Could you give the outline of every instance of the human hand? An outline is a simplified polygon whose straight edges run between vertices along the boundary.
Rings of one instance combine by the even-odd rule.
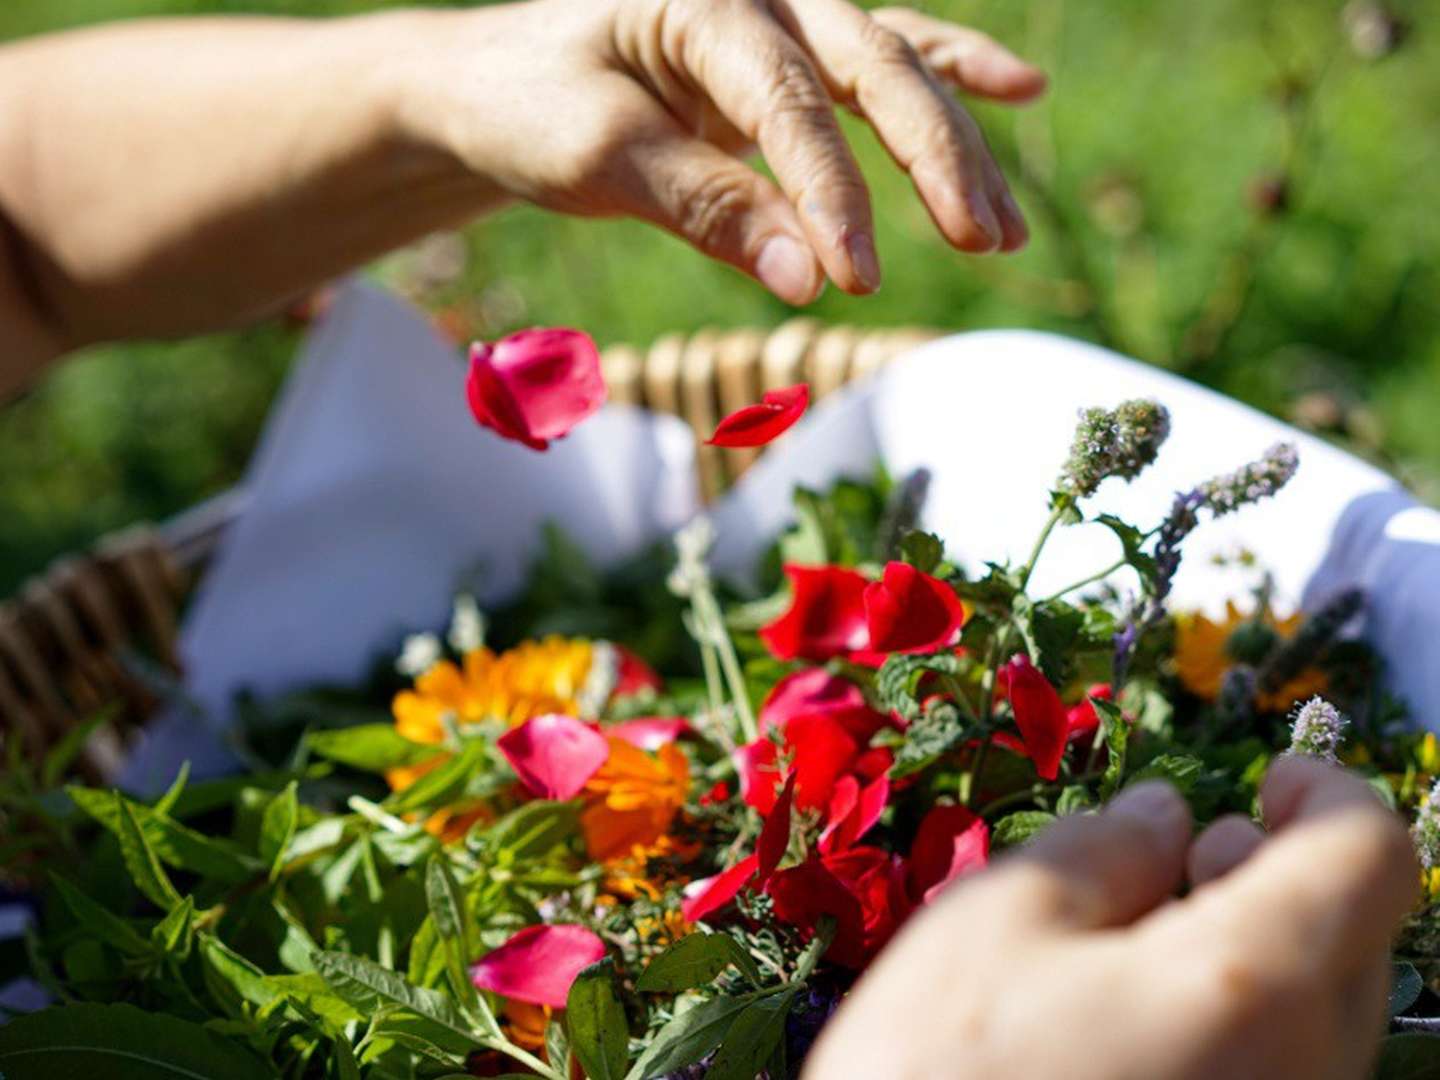
[[[1360,779],[1311,760],[1288,758],[1275,763],[1261,793],[1269,836],[1242,817],[1223,817],[1192,842],[1188,809],[1172,788],[1156,781],[1127,790],[1100,815],[1065,818],[1017,855],[959,885],[911,924],[875,962],[822,1035],[807,1064],[806,1080],[846,1076],[957,1078],[1015,1076],[1077,1080],[1241,1080],[1252,1077],[1355,1078],[1365,1076],[1383,1027],[1389,976],[1388,947],[1396,923],[1417,897],[1418,871],[1406,832]],[[1170,899],[1187,874],[1194,891],[1180,901]]]
[[[817,297],[826,275],[847,293],[871,293],[881,281],[867,187],[833,114],[838,103],[865,117],[897,163],[907,171],[942,235],[965,252],[1014,251],[1026,243],[1026,226],[977,125],[952,95],[953,88],[1000,101],[1024,102],[1044,91],[1044,75],[980,33],[900,7],[867,12],[844,0],[535,0],[525,3],[427,16],[431,32],[401,63],[413,81],[405,99],[411,131],[455,154],[476,174],[510,195],[565,212],[595,217],[624,215],[642,218],[677,234],[704,252],[752,274],[784,300],[800,305]],[[737,159],[758,145],[778,185]]]

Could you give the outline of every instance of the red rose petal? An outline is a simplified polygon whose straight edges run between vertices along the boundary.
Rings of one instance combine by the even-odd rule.
[[[825,853],[840,852],[854,845],[872,828],[878,823],[889,800],[891,785],[888,775],[883,774],[862,788],[858,787],[858,782],[848,776],[836,785],[837,795],[841,789],[841,784],[847,781],[858,788],[848,808],[842,815],[836,816],[833,801],[831,818],[820,838],[820,850]]]
[[[984,821],[966,808],[956,805],[935,806],[928,812],[918,827],[908,863],[909,894],[915,902],[930,902],[950,883],[959,877],[984,867],[989,859],[989,829]]]
[[[539,797],[558,800],[572,799],[609,757],[609,745],[605,736],[580,720],[559,714],[550,714],[534,718],[502,735],[497,741],[497,745],[527,789]]]
[[[772,899],[775,913],[778,918],[805,931],[812,931],[822,915],[832,915],[837,921],[836,935],[826,955],[837,963],[854,968],[862,967],[868,958],[865,947],[865,915],[861,903],[840,880],[813,857],[802,864],[774,874],[765,890]]]
[[[835,657],[866,649],[869,638],[863,598],[868,579],[856,571],[834,566],[807,567],[790,564],[783,567],[793,586],[792,604],[781,617],[761,629],[759,635],[774,657],[781,660],[804,659],[822,663]]]
[[[878,652],[928,653],[953,645],[965,620],[964,606],[952,588],[938,579],[924,573],[907,563],[892,561],[885,566],[882,581],[870,583],[864,591],[863,600],[869,637],[869,649]]]
[[[797,715],[824,714],[834,718],[862,743],[867,742],[887,721],[886,717],[870,708],[861,689],[854,683],[819,667],[811,667],[787,675],[775,685],[762,704],[759,715],[760,731],[765,733],[773,729],[783,730],[790,720]]]
[[[722,419],[707,444],[722,447],[757,447],[770,442],[796,423],[807,409],[809,401],[809,384],[799,384],[791,387],[769,391],[763,394],[761,403],[741,408]]]
[[[508,438],[538,450],[546,450],[549,440],[565,436],[575,425],[598,410],[607,398],[596,345],[587,335],[571,329],[533,329],[514,334],[493,345],[478,343],[472,346],[466,387],[468,403],[477,422]]]
[[[1023,738],[1026,751],[1041,779],[1055,780],[1068,739],[1068,719],[1065,708],[1056,690],[1026,656],[1019,654],[998,671],[997,686],[1008,694],[1017,725]]]
[[[756,887],[762,889],[776,869],[788,849],[791,833],[791,819],[797,775],[792,773],[786,782],[772,810],[766,816],[757,845],[758,863],[756,877]]]
[[[758,856],[752,854],[721,874],[694,882],[687,886],[681,907],[682,915],[687,922],[702,921],[706,916],[728,904],[754,878],[759,862]]]
[[[477,987],[515,1000],[558,1008],[565,1007],[571,986],[582,970],[605,956],[604,942],[588,929],[575,925],[538,925],[520,930],[502,945],[484,956],[471,969],[472,982]]]

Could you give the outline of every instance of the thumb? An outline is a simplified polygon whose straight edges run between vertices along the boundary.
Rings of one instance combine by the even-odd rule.
[[[1128,924],[1170,898],[1182,881],[1191,834],[1191,817],[1187,804],[1172,786],[1162,781],[1148,781],[1125,790],[1099,814],[1070,816],[1056,823],[1010,861],[1008,873],[1038,877],[1026,891],[1040,920],[1070,929],[1095,929]]]

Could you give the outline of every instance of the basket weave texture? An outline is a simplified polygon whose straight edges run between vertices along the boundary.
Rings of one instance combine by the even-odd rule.
[[[22,740],[23,757],[37,762],[69,731],[104,709],[108,719],[89,736],[77,762],[77,772],[94,782],[116,774],[127,743],[160,701],[156,686],[179,675],[176,641],[180,610],[200,569],[241,500],[230,498],[205,515],[197,532],[194,516],[160,527],[137,525],[101,540],[90,552],[60,558],[0,607],[0,741]],[[696,432],[700,491],[711,500],[751,466],[762,450],[721,450],[702,443],[722,416],[758,400],[763,391],[807,381],[816,400],[878,369],[898,355],[939,335],[939,331],[917,328],[865,329],[796,318],[772,330],[746,328],[666,335],[646,349],[616,344],[603,352],[602,362],[611,400],[681,417]]]

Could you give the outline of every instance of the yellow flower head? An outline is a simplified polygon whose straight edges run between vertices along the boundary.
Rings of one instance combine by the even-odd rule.
[[[1237,662],[1228,649],[1236,631],[1256,620],[1256,616],[1242,613],[1232,602],[1228,602],[1224,620],[1215,621],[1198,612],[1180,616],[1176,621],[1177,630],[1175,656],[1177,672],[1183,685],[1192,693],[1211,702],[1218,698],[1225,673]],[[1261,692],[1257,698],[1257,707],[1266,712],[1285,712],[1296,702],[1325,692],[1328,684],[1323,673],[1313,668],[1304,671],[1274,692]],[[1259,615],[1259,622],[1282,639],[1292,637],[1301,626],[1302,618],[1298,613],[1285,619],[1278,619],[1267,609]]]

